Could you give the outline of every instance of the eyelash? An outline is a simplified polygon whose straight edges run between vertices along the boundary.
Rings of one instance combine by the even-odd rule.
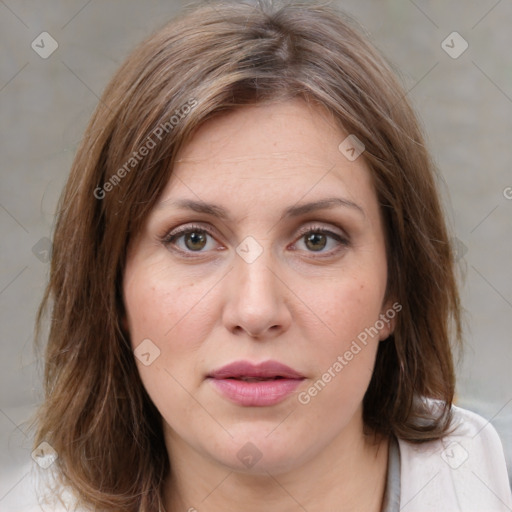
[[[331,256],[335,254],[340,250],[349,246],[350,242],[348,238],[323,227],[317,226],[309,226],[299,232],[298,240],[311,233],[319,233],[330,237],[336,241],[341,247],[330,251],[326,253],[319,252],[317,258],[320,258],[324,256]],[[160,242],[167,247],[175,243],[181,236],[191,233],[203,233],[215,238],[214,234],[208,229],[202,226],[192,224],[174,231],[168,232],[159,238]],[[190,254],[197,253],[199,256],[203,251],[186,251],[175,247],[172,249],[191,258],[197,257]],[[307,251],[314,255],[316,251]]]

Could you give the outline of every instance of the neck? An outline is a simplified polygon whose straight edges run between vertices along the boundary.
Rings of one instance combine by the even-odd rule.
[[[358,436],[339,436],[313,457],[299,466],[283,472],[273,473],[264,469],[256,473],[241,472],[222,465],[198,452],[181,440],[173,439],[172,433],[168,441],[168,451],[173,454],[171,459],[171,472],[165,488],[167,512],[222,512],[239,509],[249,512],[259,512],[263,501],[268,512],[321,512],[328,510],[336,510],[340,512],[380,512],[385,491],[389,442],[387,438],[376,436],[363,436],[361,427]]]

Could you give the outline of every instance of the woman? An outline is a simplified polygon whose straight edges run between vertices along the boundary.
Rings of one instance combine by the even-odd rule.
[[[46,441],[58,457],[52,465],[58,486],[70,489],[78,506],[86,510],[133,511],[299,510],[430,511],[510,510],[512,503],[501,445],[495,430],[479,416],[452,405],[455,386],[451,342],[461,340],[460,308],[451,247],[437,191],[436,176],[415,117],[390,67],[347,18],[330,8],[309,2],[272,7],[230,2],[199,6],[160,29],[131,54],[106,89],[78,151],[62,200],[55,233],[50,283],[40,312],[52,300],[52,319],[46,356],[46,400],[40,410],[36,446]]]

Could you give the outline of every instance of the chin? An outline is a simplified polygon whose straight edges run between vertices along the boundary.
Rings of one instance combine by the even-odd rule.
[[[271,429],[264,429],[260,427],[256,429],[244,428],[242,432],[236,433],[230,428],[233,438],[221,453],[210,453],[210,455],[232,471],[240,473],[256,475],[275,475],[288,472],[292,470],[307,459],[307,449],[301,440],[305,436],[294,436],[284,430],[279,436],[276,429],[273,433]],[[274,424],[272,428],[276,428],[277,424]]]

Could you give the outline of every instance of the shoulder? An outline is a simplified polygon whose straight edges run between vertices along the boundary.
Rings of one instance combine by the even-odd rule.
[[[53,481],[49,473],[46,474],[47,470],[39,469],[32,463],[28,463],[17,469],[24,475],[12,489],[1,500],[0,512],[89,512],[84,509],[76,506],[76,501],[69,492],[63,492],[61,501],[52,493]]]
[[[421,444],[415,444],[399,439],[401,470],[401,512],[407,512],[475,512],[506,512],[512,510],[512,498],[502,445],[497,432],[487,419],[467,410],[452,405],[452,420],[450,432],[442,439]]]

